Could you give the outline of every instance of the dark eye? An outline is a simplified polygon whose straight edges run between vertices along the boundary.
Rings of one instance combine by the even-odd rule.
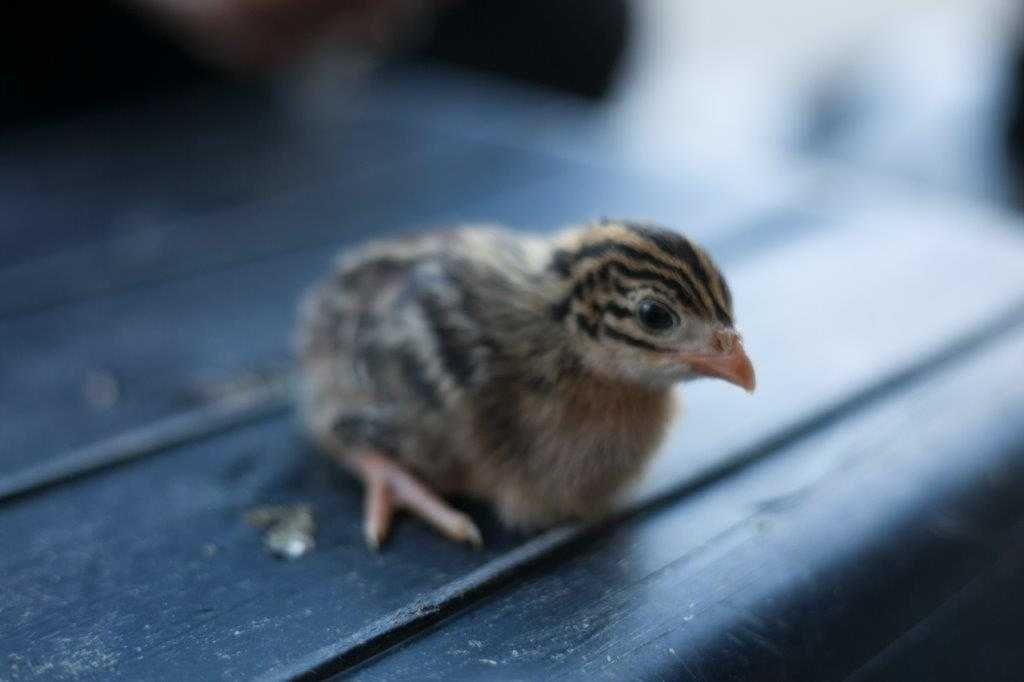
[[[676,318],[674,314],[668,307],[656,300],[648,298],[641,301],[637,309],[637,316],[641,324],[648,329],[652,331],[661,332],[667,331],[676,325]]]

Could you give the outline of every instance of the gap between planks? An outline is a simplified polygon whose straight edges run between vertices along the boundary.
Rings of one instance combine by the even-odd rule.
[[[289,391],[286,385],[250,391],[188,412],[160,420],[146,426],[130,430],[96,444],[77,449],[28,469],[0,478],[0,506],[68,482],[152,455],[156,455],[183,444],[214,436],[248,424],[285,413],[290,407]]]

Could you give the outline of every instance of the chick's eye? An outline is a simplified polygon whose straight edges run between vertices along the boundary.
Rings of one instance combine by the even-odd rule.
[[[643,326],[650,330],[658,332],[663,332],[668,330],[675,326],[676,322],[676,318],[672,311],[665,305],[653,299],[644,299],[640,303],[637,309],[637,315],[640,322]]]

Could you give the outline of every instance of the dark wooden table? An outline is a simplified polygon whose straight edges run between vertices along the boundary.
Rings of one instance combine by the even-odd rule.
[[[1024,249],[1024,226],[1013,216],[803,159],[755,187],[708,180],[686,167],[656,176],[629,167],[615,152],[598,108],[540,93],[451,74],[398,69],[384,73],[347,106],[317,120],[255,93],[199,93],[185,102],[156,101],[0,143],[0,679],[245,679],[346,674],[373,679],[545,678],[692,679],[1019,679],[1024,668]],[[708,244],[728,272],[760,384],[755,397],[707,383],[687,387],[687,409],[639,491],[614,519],[595,527],[562,527],[530,538],[502,531],[486,509],[466,503],[483,528],[487,547],[479,552],[446,543],[415,521],[401,521],[382,553],[369,553],[362,543],[359,487],[312,453],[293,423],[288,401],[289,341],[296,299],[336,252],[368,237],[463,220],[499,221],[540,231],[602,215],[647,217],[685,229]],[[259,504],[309,502],[320,520],[315,552],[293,563],[270,558],[244,514]]]

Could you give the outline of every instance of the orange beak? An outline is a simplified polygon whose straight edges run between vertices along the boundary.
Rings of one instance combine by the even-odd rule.
[[[698,375],[721,379],[743,388],[749,392],[753,392],[756,384],[755,373],[751,362],[745,352],[738,336],[733,335],[724,345],[728,350],[722,353],[708,354],[683,353],[678,356],[679,361],[688,364]],[[716,343],[721,343],[721,339],[715,338]]]

